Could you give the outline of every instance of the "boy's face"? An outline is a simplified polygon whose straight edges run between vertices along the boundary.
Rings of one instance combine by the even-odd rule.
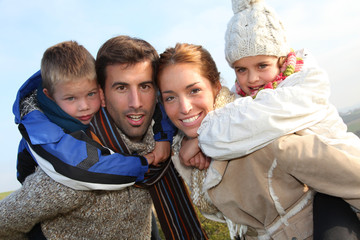
[[[57,104],[61,109],[74,118],[78,119],[82,123],[86,125],[90,123],[91,120],[96,113],[99,109],[101,104],[101,96],[102,92],[98,86],[96,79],[91,81],[86,78],[81,79],[77,79],[76,81],[71,81],[63,83],[58,83],[55,87],[54,93],[50,97],[47,89],[43,90],[46,95],[57,103]]]
[[[239,60],[234,63],[234,68],[236,75],[237,80],[240,87],[247,95],[252,96],[256,95],[257,92],[268,83],[274,81],[276,77],[280,72],[280,69],[278,65],[278,57],[272,56],[258,55],[260,56],[255,56],[245,57]]]
[[[156,97],[156,91],[152,77],[152,67],[150,61],[143,61],[131,66],[126,67],[126,65],[118,64],[110,65],[106,67],[106,77],[104,89],[105,99],[105,105],[108,111],[118,128],[132,141],[140,141],[145,134],[151,122],[155,107]]]

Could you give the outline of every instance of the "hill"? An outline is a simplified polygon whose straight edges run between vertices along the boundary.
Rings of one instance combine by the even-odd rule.
[[[340,113],[340,115],[343,119],[343,121],[347,124],[348,128],[348,131],[355,133],[356,135],[360,137],[360,108],[355,108],[344,113]]]

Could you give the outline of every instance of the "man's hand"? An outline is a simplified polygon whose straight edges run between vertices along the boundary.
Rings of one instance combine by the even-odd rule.
[[[152,165],[158,166],[157,165],[160,163],[165,161],[169,158],[171,150],[170,142],[166,141],[158,141],[160,142],[156,142],[155,148],[151,154],[153,154],[154,158],[153,162],[152,160]]]
[[[204,155],[198,146],[198,140],[199,139],[195,138],[190,139],[184,138],[182,142],[182,145],[179,153],[179,157],[182,164],[186,166],[191,166],[197,168],[201,170],[208,168],[210,164],[211,160],[212,159]]]

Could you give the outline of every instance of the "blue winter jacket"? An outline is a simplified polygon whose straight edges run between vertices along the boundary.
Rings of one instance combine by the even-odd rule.
[[[17,169],[17,178],[22,183],[26,177],[33,172],[38,165],[53,179],[65,185],[78,190],[88,190],[92,189],[111,190],[118,190],[128,186],[132,185],[136,182],[143,180],[144,176],[148,169],[148,165],[145,157],[115,153],[88,137],[84,131],[77,131],[70,133],[65,133],[63,129],[56,124],[50,121],[40,109],[36,106],[29,106],[27,101],[25,105],[27,109],[24,110],[24,104],[21,105],[22,101],[26,100],[33,95],[41,82],[41,74],[39,70],[25,82],[19,90],[13,108],[13,112],[15,116],[15,123],[18,124],[19,130],[22,136],[19,146]],[[154,128],[156,141],[171,141],[176,130],[161,108],[160,118],[154,118],[157,123]],[[84,168],[84,161],[87,161],[86,168]]]

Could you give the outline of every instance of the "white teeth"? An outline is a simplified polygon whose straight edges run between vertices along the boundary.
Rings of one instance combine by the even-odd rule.
[[[129,118],[134,121],[139,121],[142,117],[142,115],[130,115]]]
[[[190,123],[198,119],[200,115],[197,115],[197,116],[190,118],[182,120],[182,121],[186,123]]]

